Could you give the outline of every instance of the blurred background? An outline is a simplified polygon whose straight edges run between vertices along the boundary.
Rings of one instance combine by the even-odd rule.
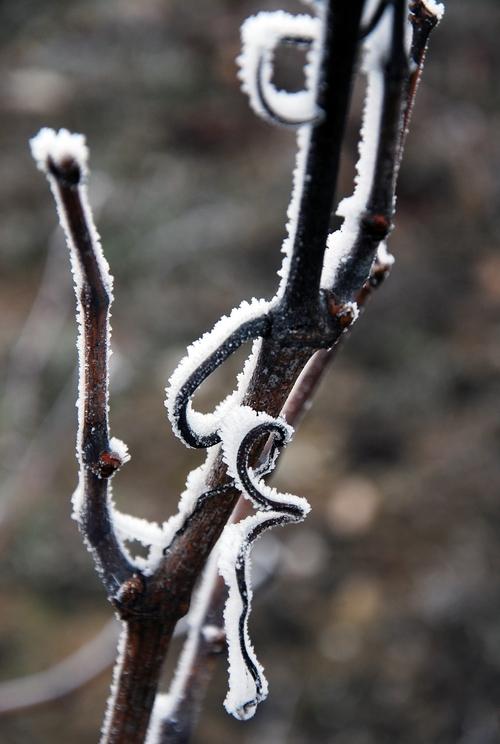
[[[270,683],[270,697],[250,723],[235,722],[222,709],[227,675],[222,658],[194,741],[198,743],[487,744],[500,741],[500,324],[500,89],[498,85],[500,5],[493,0],[448,0],[445,18],[433,37],[401,173],[396,228],[388,246],[397,258],[395,268],[338,356],[283,462],[276,483],[311,500],[313,511],[303,526],[288,528],[259,546],[262,557],[279,555],[276,573],[256,598],[250,630]],[[202,458],[174,439],[163,408],[164,386],[186,346],[244,298],[273,296],[295,153],[294,133],[270,127],[253,116],[235,78],[240,25],[246,16],[262,9],[302,10],[300,4],[220,0],[44,0],[0,4],[0,163],[0,360],[2,365],[0,547],[0,674],[4,681],[44,671],[99,635],[112,615],[69,510],[78,472],[74,456],[76,383],[74,302],[66,250],[59,234],[48,188],[29,157],[27,140],[44,125],[86,133],[91,151],[90,193],[105,251],[115,277],[113,328],[112,430],[129,444],[133,459],[114,482],[117,505],[141,516],[164,521],[173,511],[187,474]],[[107,668],[93,682],[60,701],[0,717],[0,740],[5,743],[96,742],[112,672]],[[360,99],[358,92],[344,160],[341,193],[351,193]],[[301,85],[301,55],[283,53],[277,74],[291,87]],[[236,361],[210,381],[205,399],[207,407],[231,387]],[[113,630],[108,629],[95,656],[113,656]]]

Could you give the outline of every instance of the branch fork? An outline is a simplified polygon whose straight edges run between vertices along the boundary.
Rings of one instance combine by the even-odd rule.
[[[291,423],[296,420],[341,339],[349,331],[372,292],[386,278],[392,263],[384,244],[393,227],[396,182],[406,132],[429,34],[441,11],[433,0],[412,2],[409,28],[407,0],[384,0],[366,10],[364,0],[327,0],[316,6],[318,16],[290,16],[281,12],[262,14],[244,24],[240,76],[254,110],[268,121],[298,128],[299,148],[280,285],[272,301],[256,300],[242,305],[190,348],[169,382],[166,405],[175,434],[188,446],[208,449],[207,462],[190,476],[176,516],[160,527],[122,514],[120,530],[111,496],[110,481],[129,456],[123,443],[110,437],[108,414],[109,311],[112,300],[112,281],[86,197],[87,150],[83,136],[43,129],[32,142],[33,156],[49,180],[70,250],[78,309],[80,378],[78,449],[81,482],[73,500],[74,514],[123,629],[114,687],[103,731],[102,744],[136,744],[145,740],[163,662],[176,623],[188,610],[192,589],[221,533],[220,571],[230,590],[225,613],[230,665],[230,686],[225,707],[238,718],[250,718],[268,687],[249,640],[247,626],[250,609],[249,553],[254,540],[270,527],[303,520],[310,509],[305,499],[271,489],[262,479],[274,469],[280,450],[292,437]],[[337,233],[328,233],[352,86],[361,43],[368,86],[355,192],[337,208],[345,222]],[[235,391],[207,416],[193,410],[191,400],[197,389],[235,350],[251,340],[253,347]],[[271,84],[273,53],[281,42],[307,47],[306,88],[299,96],[278,91]],[[133,560],[124,546],[127,533],[151,547],[148,560]],[[224,528],[241,493],[257,511]],[[147,742],[181,741],[167,737],[168,719],[155,720]]]

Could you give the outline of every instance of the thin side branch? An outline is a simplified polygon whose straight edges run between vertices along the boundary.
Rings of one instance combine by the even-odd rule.
[[[37,706],[50,704],[77,691],[101,674],[112,665],[115,657],[116,643],[118,639],[118,628],[115,620],[110,620],[97,635],[72,654],[50,668],[41,672],[17,679],[7,681],[0,684],[0,715],[9,714]]]
[[[120,545],[114,531],[110,511],[109,479],[127,458],[122,444],[118,453],[110,445],[108,410],[109,309],[112,301],[112,282],[88,205],[84,181],[86,174],[87,151],[82,137],[62,130],[57,134],[51,130],[43,130],[32,142],[32,151],[39,167],[47,176],[56,201],[61,222],[69,246],[74,278],[80,328],[79,349],[79,427],[77,441],[77,454],[80,465],[80,483],[74,498],[74,513],[85,540],[92,551],[109,597],[113,598],[123,582],[133,575],[134,569]]]

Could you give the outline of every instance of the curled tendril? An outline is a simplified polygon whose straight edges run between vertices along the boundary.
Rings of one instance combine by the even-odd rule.
[[[380,0],[370,20],[361,29],[359,38],[362,40],[367,38],[374,30],[380,21],[389,2],[393,0]]]
[[[265,495],[260,481],[256,481],[255,476],[249,464],[251,452],[254,445],[266,436],[272,435],[274,447],[278,453],[290,439],[289,429],[284,423],[277,419],[258,424],[243,437],[239,445],[236,464],[239,483],[245,495],[259,508],[265,511],[278,511],[291,518],[303,518],[303,510],[295,504],[288,504],[283,495],[278,495],[277,500]]]
[[[279,45],[289,45],[310,50],[318,37],[320,27],[313,25],[318,19],[302,16],[292,16],[279,11],[272,13],[262,13],[250,20],[261,33],[243,33],[244,43],[243,52],[239,60],[242,70],[243,88],[249,94],[252,105],[257,114],[276,125],[293,128],[321,121],[322,111],[313,112],[309,115],[295,118],[286,115],[278,110],[277,106],[270,101],[266,88],[270,88],[276,93],[276,89],[271,82],[273,71],[272,67],[274,52]],[[360,40],[364,40],[374,31],[382,17],[387,6],[393,0],[380,0],[370,18],[360,30]],[[282,34],[275,32],[274,25],[278,18],[282,21],[286,19],[288,30]],[[312,100],[311,107],[315,106]]]
[[[316,122],[322,114],[315,109],[312,80],[311,76],[317,59],[311,61],[311,65],[306,70],[307,83],[306,90],[298,93],[279,92],[271,82],[273,74],[273,59],[276,48],[282,44],[291,45],[309,50],[320,37],[321,23],[319,18],[308,15],[293,15],[280,11],[260,13],[246,21],[242,28],[242,53],[238,59],[243,90],[248,94],[252,108],[261,117],[272,123],[288,127],[296,127]],[[298,96],[301,100],[301,105],[305,103],[310,112],[302,116],[300,111],[287,114],[286,110],[281,110],[280,102],[287,104]],[[277,101],[273,101],[273,96],[277,96]]]
[[[244,343],[266,336],[270,326],[270,317],[266,310],[268,304],[261,302],[262,312],[251,319],[240,321],[244,313],[234,312],[234,321],[238,324],[215,347],[211,352],[210,336],[217,337],[217,326],[203,340],[203,348],[208,350],[197,364],[192,364],[189,355],[181,363],[172,377],[167,392],[166,406],[175,432],[186,446],[197,448],[208,448],[220,442],[220,436],[218,432],[219,420],[235,401],[233,401],[234,395],[222,401],[212,414],[203,414],[193,411],[191,404],[191,398],[203,382]],[[251,305],[241,309],[252,309]],[[257,309],[261,306],[257,303]]]
[[[251,500],[258,510],[256,514],[238,523],[226,527],[222,539],[220,571],[229,587],[229,593],[225,612],[226,628],[230,665],[230,684],[225,703],[227,710],[237,717],[244,719],[252,716],[258,703],[267,696],[267,683],[261,666],[256,657],[249,637],[248,626],[252,595],[249,562],[252,545],[262,533],[274,527],[302,521],[310,509],[307,500],[288,494],[282,494],[266,485],[262,479],[264,468],[254,469],[251,464],[252,454],[257,443],[268,437],[272,438],[271,453],[265,464],[265,473],[273,468],[277,456],[283,447],[290,441],[292,430],[285,422],[240,406],[229,418],[222,429],[222,445],[224,457],[235,483],[245,497]],[[232,630],[237,622],[237,634]],[[243,664],[243,685],[241,682]]]
[[[267,99],[264,82],[264,75],[266,64],[270,62],[269,58],[270,51],[262,51],[258,61],[256,73],[256,93],[263,113],[272,123],[281,126],[293,128],[314,123],[321,119],[322,113],[318,112],[308,117],[304,117],[295,119],[289,118],[278,112]],[[281,39],[278,43],[303,47],[310,48],[314,40],[313,38],[295,37],[286,36]]]

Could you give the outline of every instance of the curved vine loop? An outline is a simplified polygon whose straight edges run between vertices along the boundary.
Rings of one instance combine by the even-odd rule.
[[[267,695],[267,683],[262,667],[257,659],[249,637],[248,626],[252,595],[250,571],[250,554],[253,543],[264,532],[274,527],[302,521],[311,508],[305,499],[286,493],[281,493],[265,484],[262,471],[251,467],[252,453],[256,444],[264,438],[272,437],[274,456],[267,461],[267,467],[272,469],[277,455],[290,440],[293,430],[283,419],[275,419],[264,413],[258,413],[247,407],[242,406],[229,417],[222,430],[222,440],[223,454],[230,474],[243,495],[250,500],[258,510],[255,514],[236,524],[225,527],[221,541],[219,569],[229,589],[227,602],[224,613],[229,657],[229,690],[224,704],[228,711],[240,719],[250,718],[254,714],[256,707]]]
[[[319,42],[321,31],[321,22],[319,18],[308,15],[292,15],[283,11],[274,12],[262,12],[248,19],[242,26],[242,53],[238,59],[243,90],[249,97],[251,105],[257,115],[274,124],[292,128],[314,123],[323,116],[321,111],[315,110],[313,78],[316,72],[311,64],[306,65],[306,89],[293,93],[278,89],[272,84],[274,56],[277,48],[282,44],[304,48],[309,51]]]
[[[165,404],[175,433],[186,446],[196,448],[208,448],[220,442],[219,428],[221,419],[231,407],[238,404],[238,389],[221,402],[212,413],[203,414],[193,410],[190,400],[203,382],[244,343],[264,337],[268,333],[270,326],[269,304],[264,301],[255,301],[250,304],[244,304],[238,308],[227,318],[221,319],[212,330],[192,345],[170,379]],[[247,374],[243,371],[242,378],[246,379]],[[251,362],[247,361],[247,373]]]
[[[380,0],[377,6],[368,22],[361,28],[359,37],[361,41],[362,40],[366,39],[374,30],[378,24],[381,19],[388,4],[394,0]]]
[[[308,124],[313,124],[321,119],[321,112],[313,113],[306,117],[300,117],[296,118],[288,117],[278,111],[276,107],[271,104],[266,93],[266,86],[272,88],[277,96],[280,92],[283,97],[283,91],[278,92],[270,82],[272,75],[272,58],[274,53],[274,49],[263,50],[262,50],[258,60],[256,72],[256,91],[261,109],[266,119],[275,125],[291,128],[296,128]],[[312,45],[314,39],[301,37],[292,37],[288,36],[283,38],[278,41],[276,47],[280,44],[292,45],[298,47],[305,47],[309,49]],[[297,94],[286,93],[285,95],[289,97]]]
[[[279,90],[272,84],[274,55],[279,45],[290,45],[310,51],[319,40],[320,32],[319,19],[312,16],[302,15],[291,15],[282,11],[261,13],[249,19],[242,27],[243,52],[239,58],[240,76],[243,82],[243,89],[249,96],[252,107],[259,116],[276,125],[293,128],[318,122],[322,117],[322,111],[314,111],[311,80],[306,79],[306,90],[295,93]],[[365,40],[378,25],[390,0],[380,0],[371,17],[360,30],[359,40]],[[290,114],[290,109],[305,107],[311,109],[307,114],[299,116]],[[310,78],[313,71],[308,64],[306,68],[306,78]],[[280,110],[280,106],[289,111]]]

